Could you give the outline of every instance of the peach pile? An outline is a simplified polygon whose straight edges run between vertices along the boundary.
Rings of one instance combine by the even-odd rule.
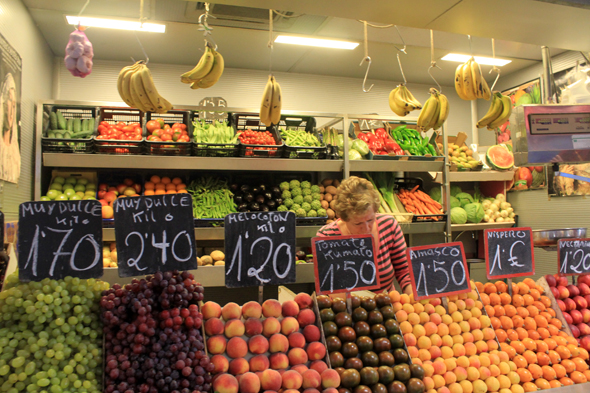
[[[509,296],[507,284],[502,281],[494,283],[477,283],[481,298],[501,346],[502,351],[507,354],[520,380],[520,384],[525,392],[529,392],[585,382],[590,375],[585,359],[588,359],[588,352],[578,346],[576,340],[561,329],[562,325],[551,305],[551,299],[545,295],[541,286],[536,284],[534,280],[528,278],[521,282],[512,284],[513,295]]]
[[[567,278],[563,276],[558,276],[546,275],[545,278],[552,292],[556,299],[557,304],[563,313],[564,318],[568,324],[573,335],[577,339],[580,346],[586,350],[590,350],[590,275],[580,275],[577,281],[577,285],[569,284]]]
[[[313,393],[332,388],[337,388],[340,384],[340,378],[337,372],[328,369],[324,359],[326,355],[326,348],[320,341],[320,329],[315,325],[316,316],[312,308],[312,299],[308,294],[300,293],[292,300],[281,303],[273,299],[266,300],[261,306],[258,302],[251,301],[240,307],[237,303],[229,303],[222,307],[213,301],[203,304],[202,311],[205,320],[204,327],[207,337],[207,348],[215,369],[214,390],[220,393],[258,393],[259,391],[304,390],[313,389],[306,393]]]
[[[390,292],[390,297],[410,355],[414,364],[421,364],[425,372],[424,383],[428,393],[482,393],[489,392],[512,393],[523,393],[522,388],[518,384],[520,380],[513,364],[509,362],[508,355],[500,351],[490,320],[482,311],[483,306],[475,289],[468,293],[448,297],[448,311],[441,305],[441,299],[432,299],[415,302],[412,295],[402,294],[396,291]]]

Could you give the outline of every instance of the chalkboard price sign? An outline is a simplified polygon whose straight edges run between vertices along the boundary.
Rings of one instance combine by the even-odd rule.
[[[499,279],[533,275],[535,271],[534,256],[532,237],[532,229],[528,228],[488,229],[484,231],[485,254],[487,279]]]
[[[228,288],[287,284],[296,282],[295,259],[295,214],[291,212],[253,212],[228,214],[225,218],[225,253],[226,257],[225,272],[225,283]]]
[[[413,292],[416,300],[447,296],[471,291],[470,280],[464,254],[463,245],[461,242],[450,243],[434,245],[411,247],[406,250],[407,258],[409,265]]]
[[[372,235],[366,235],[316,237],[312,239],[312,250],[314,258],[316,292],[321,294],[347,292],[353,290],[370,290],[380,288],[380,280],[374,254],[374,239]]]
[[[583,239],[558,239],[558,253],[559,273],[562,275],[573,275],[586,274],[590,273],[590,238],[585,238]]]
[[[97,278],[103,275],[102,250],[102,211],[101,204],[95,200],[80,200],[78,201],[58,201],[24,202],[19,207],[19,224],[18,228],[19,248],[18,266],[19,270],[19,279],[24,282],[33,281],[39,281],[45,278],[62,279],[67,276],[83,278]]]
[[[194,226],[191,195],[186,193],[150,196],[119,198],[113,203],[115,223],[115,236],[118,247],[118,272],[120,277],[126,277],[150,274],[160,271],[182,270],[197,269],[196,246],[194,235]]]

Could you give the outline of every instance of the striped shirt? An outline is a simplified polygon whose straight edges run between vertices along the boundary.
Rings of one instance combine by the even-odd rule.
[[[379,271],[381,286],[380,290],[389,290],[393,289],[393,280],[394,274],[402,290],[405,286],[410,284],[410,280],[409,269],[406,256],[406,245],[404,237],[398,222],[391,215],[376,214],[376,221],[378,226],[379,242],[379,249],[376,260],[379,267]],[[324,226],[318,231],[317,236],[323,237],[330,236],[338,236],[342,234],[338,226],[338,220]]]

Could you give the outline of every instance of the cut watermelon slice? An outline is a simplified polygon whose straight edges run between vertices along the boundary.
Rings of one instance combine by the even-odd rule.
[[[500,145],[494,145],[489,148],[486,153],[486,160],[489,166],[494,169],[503,170],[507,170],[512,168],[514,164],[514,158],[512,153],[506,148]]]

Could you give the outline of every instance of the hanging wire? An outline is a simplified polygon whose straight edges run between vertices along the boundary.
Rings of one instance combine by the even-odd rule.
[[[403,45],[404,45],[402,49],[398,48],[395,44],[394,46],[398,52],[397,55],[398,64],[405,84],[407,83],[407,80],[405,76],[401,62],[400,56],[400,52],[406,55],[407,55],[406,49],[406,45],[401,33],[397,27],[398,26],[394,26],[398,33],[400,38],[402,41]]]
[[[208,25],[208,17],[215,18],[217,17],[209,14],[210,7],[210,3],[206,2],[205,5],[205,13],[201,14],[198,21],[199,25],[199,31],[203,31],[203,33],[205,44],[217,50],[218,47],[213,38],[212,33],[213,28]]]
[[[269,73],[273,74],[272,73],[272,56],[274,47],[273,40],[273,10],[269,8],[269,40],[267,45],[270,50],[269,63]]]
[[[146,59],[144,63],[146,66],[149,62],[149,57],[146,52],[138,36],[136,31],[134,30],[133,32],[144,55]],[[141,0],[140,5],[140,18],[139,18],[141,26],[143,26],[144,17],[143,13],[144,7],[144,0]],[[136,60],[132,57],[131,58],[135,64]]]
[[[434,50],[434,36],[432,28],[430,31],[431,55],[431,63],[429,69],[428,67],[428,72],[431,77],[436,84],[437,84],[439,93],[442,93],[442,89],[440,84],[439,83],[435,78],[431,72],[433,68],[437,68],[441,70],[442,70],[437,64],[435,59]]]
[[[400,49],[396,46],[394,45],[395,48],[399,51],[407,55],[406,48],[406,44],[403,38],[399,29],[396,25],[394,25],[395,29],[396,29],[401,40],[403,44],[404,45],[402,49]]]
[[[389,28],[394,26],[393,24],[383,25],[378,25],[372,24],[368,22],[361,20],[357,20],[358,22],[365,23],[369,26],[371,27],[378,28]]]
[[[469,43],[470,53],[471,57],[473,57],[472,40],[472,39],[471,35],[467,35]]]
[[[273,9],[274,13],[275,13],[285,18],[295,18],[306,15],[306,14],[301,13],[303,14],[291,15],[287,15],[281,12],[274,10]]]
[[[492,69],[488,72],[490,73],[495,72],[497,73],[497,75],[490,89],[490,91],[493,91],[494,88],[498,80],[499,80],[501,69],[495,65],[494,65]],[[493,59],[495,59],[495,40],[496,39],[492,38],[492,45]]]
[[[364,52],[365,56],[364,57],[359,65],[361,67],[366,60],[368,63],[367,69],[363,80],[362,88],[363,92],[367,93],[371,90],[374,85],[375,84],[371,84],[371,85],[367,90],[366,85],[366,83],[372,60],[368,53],[368,36],[367,27],[368,23],[365,21],[363,21],[364,25]]]
[[[90,0],[87,0],[85,4],[80,11],[77,17],[78,17],[78,21],[77,30],[80,30],[81,25],[80,22],[80,18],[82,14],[83,13],[90,2]]]

